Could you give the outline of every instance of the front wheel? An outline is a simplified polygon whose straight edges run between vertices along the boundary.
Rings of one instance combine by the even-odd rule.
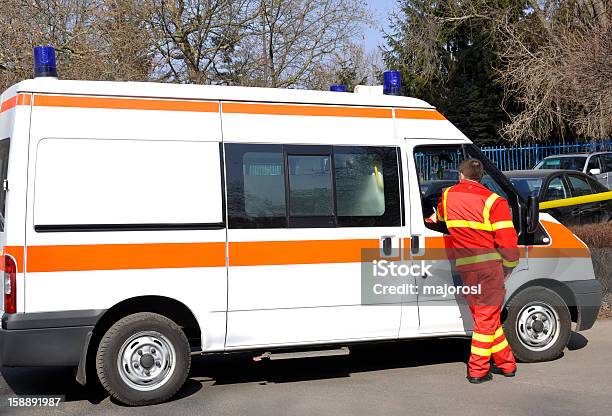
[[[504,325],[506,336],[517,359],[523,362],[532,362],[549,361],[559,357],[567,345],[571,331],[571,319],[568,307],[563,299],[552,290],[542,287],[531,287],[521,291],[512,298],[507,305],[508,315]]]
[[[115,323],[104,335],[99,345],[96,357],[96,370],[101,383],[111,396],[125,404],[135,406],[159,403],[171,398],[184,384],[190,368],[190,349],[188,341],[183,331],[176,323],[162,315],[151,313],[137,313],[125,317]]]

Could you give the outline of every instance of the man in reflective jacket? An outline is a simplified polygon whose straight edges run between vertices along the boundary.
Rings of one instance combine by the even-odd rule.
[[[519,253],[517,246],[517,234],[513,225],[511,211],[507,201],[480,183],[484,173],[483,165],[478,159],[467,159],[460,164],[460,182],[444,191],[437,210],[437,221],[445,223],[450,235],[450,250],[455,261],[456,268],[462,278],[464,286],[481,286],[481,293],[466,296],[474,321],[470,358],[468,364],[468,381],[472,383],[480,383],[491,380],[490,365],[491,357],[504,376],[511,377],[516,374],[516,363],[501,326],[500,315],[505,294],[504,281],[518,263]]]

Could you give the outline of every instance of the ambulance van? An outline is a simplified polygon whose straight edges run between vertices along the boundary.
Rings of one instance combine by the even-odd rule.
[[[485,184],[510,202],[521,251],[520,262],[506,282],[505,334],[517,357],[525,362],[556,359],[567,345],[573,321],[577,331],[592,328],[601,302],[601,288],[595,279],[589,250],[574,234],[547,214],[539,216],[535,200],[523,200],[503,174],[468,139],[431,105],[418,99],[383,94],[372,88],[360,93],[147,83],[75,81],[41,77],[18,83],[2,93],[0,115],[0,241],[4,270],[0,338],[0,364],[4,366],[74,366],[78,383],[100,382],[112,397],[131,406],[157,403],[171,398],[186,381],[192,355],[250,351],[255,359],[345,354],[353,343],[431,337],[470,336],[472,322],[463,297],[407,293],[395,302],[363,303],[362,284],[362,251],[368,250],[409,263],[444,245],[444,234],[427,222],[440,189],[457,181],[456,165],[465,157],[479,158],[486,168]],[[455,285],[457,277],[445,256],[436,256],[429,273],[412,277],[413,285]]]

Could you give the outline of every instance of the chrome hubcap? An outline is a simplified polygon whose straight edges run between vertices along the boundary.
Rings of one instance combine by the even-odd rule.
[[[549,305],[539,302],[532,302],[522,308],[518,315],[517,326],[517,333],[522,344],[529,349],[535,351],[540,351],[545,350],[556,341],[559,334],[558,327],[559,318],[555,310]]]
[[[148,391],[156,389],[160,387],[168,381],[174,372],[176,354],[173,346],[167,338],[159,332],[153,331],[146,331],[137,333],[126,340],[120,350],[117,362],[120,375],[123,381],[132,388],[141,391]]]

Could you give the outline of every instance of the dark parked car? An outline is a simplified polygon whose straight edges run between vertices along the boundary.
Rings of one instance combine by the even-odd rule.
[[[539,202],[543,202],[553,200],[586,195],[608,191],[608,189],[592,177],[580,172],[568,170],[518,170],[504,172],[522,196],[526,198],[532,195],[538,198]],[[565,225],[576,225],[611,221],[612,217],[612,200],[541,210],[548,213]]]
[[[594,152],[592,153],[579,153],[550,156],[543,159],[534,166],[535,170],[546,169],[554,169],[575,170],[590,175],[607,188],[612,189],[612,152]]]

